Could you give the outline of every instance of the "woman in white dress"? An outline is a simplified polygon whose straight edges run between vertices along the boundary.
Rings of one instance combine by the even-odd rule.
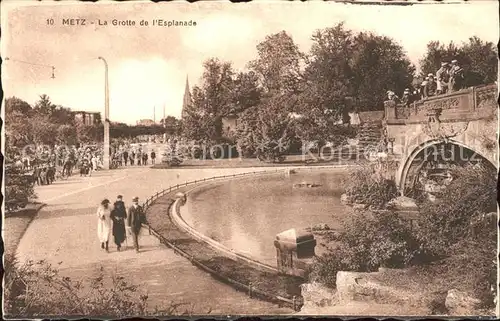
[[[94,171],[98,170],[97,169],[97,157],[94,155],[92,155],[91,158],[91,167],[90,174]]]
[[[101,248],[108,251],[108,243],[111,232],[112,226],[112,222],[110,217],[111,211],[109,206],[110,202],[108,199],[104,199],[101,204],[97,211],[98,221],[97,229],[99,240],[101,243]]]

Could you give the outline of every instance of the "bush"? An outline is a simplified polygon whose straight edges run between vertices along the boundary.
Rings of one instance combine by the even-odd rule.
[[[5,207],[8,212],[16,210],[20,208],[24,208],[28,203],[30,199],[35,197],[33,176],[24,174],[21,168],[14,165],[7,165],[5,169]]]
[[[388,212],[358,212],[348,221],[344,225],[344,229],[339,236],[340,244],[337,255],[341,258],[343,264],[348,270],[363,271],[375,271],[381,266],[392,268],[404,267],[424,254],[417,239],[414,237],[409,223],[400,217],[400,215],[394,212],[386,211]]]
[[[106,274],[102,266],[97,277],[87,278],[83,281],[59,275],[58,270],[44,261],[34,262],[30,261],[20,264],[11,256],[5,256],[4,300],[4,313],[11,318],[23,318],[53,316],[64,317],[79,316],[90,316],[116,318],[138,316],[179,314],[178,308],[182,305],[176,304],[170,304],[164,311],[156,308],[150,311],[147,304],[148,295],[139,293],[138,287],[130,284],[125,281],[124,277],[116,275],[116,273]]]
[[[389,201],[399,195],[396,184],[393,180],[387,179],[382,175],[376,173],[374,168],[370,166],[364,166],[366,167],[357,168],[351,171],[349,176],[344,183],[346,187],[346,194],[350,201],[354,203],[365,204],[375,209],[379,209],[384,208]]]
[[[330,253],[316,259],[311,267],[310,280],[319,282],[331,287],[335,286],[337,271],[344,270],[366,272],[375,271],[380,267],[399,268],[407,266],[415,261],[420,259],[426,254],[422,249],[417,239],[413,236],[409,222],[401,218],[397,213],[387,211],[385,212],[355,212],[351,219],[345,222],[343,231],[338,235],[339,246]]]
[[[478,165],[472,166],[473,165],[454,169],[451,176],[456,177],[441,194],[435,202],[425,201],[420,206],[420,217],[417,232],[425,247],[440,255],[449,255],[451,246],[465,239],[471,237],[471,224],[476,221],[485,213],[496,212],[497,208],[496,202],[497,190],[497,179],[495,171],[488,167]]]
[[[481,301],[481,308],[490,308],[494,306],[494,294],[491,290],[491,286],[496,290],[497,280],[497,216],[495,211],[490,214],[482,216],[472,224],[470,236],[451,246],[450,251],[457,257],[461,258],[460,262],[456,263],[459,269],[468,274],[462,275],[463,281],[468,288],[473,290],[473,294]]]
[[[340,258],[335,251],[320,257],[315,257],[313,263],[309,268],[308,272],[309,282],[317,282],[323,284],[328,287],[332,288],[336,288],[336,276],[338,271],[345,270],[346,266],[342,262]]]

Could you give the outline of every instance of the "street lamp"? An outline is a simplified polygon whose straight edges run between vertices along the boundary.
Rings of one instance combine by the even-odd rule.
[[[109,126],[110,128],[109,117],[109,99],[108,76],[108,65],[106,60],[102,57],[97,57],[104,62],[105,68],[105,104],[104,137],[104,144],[103,165],[104,169],[110,169],[110,150],[109,152],[110,147]]]

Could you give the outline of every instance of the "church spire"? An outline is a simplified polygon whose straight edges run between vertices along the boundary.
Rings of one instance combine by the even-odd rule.
[[[189,106],[191,103],[191,98],[190,89],[189,85],[188,76],[186,76],[186,80],[185,91],[183,99],[183,103],[181,117],[184,118],[185,118],[187,110],[188,110]]]

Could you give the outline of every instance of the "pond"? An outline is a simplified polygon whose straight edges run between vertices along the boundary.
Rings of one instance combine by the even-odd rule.
[[[273,244],[276,234],[292,228],[305,228],[324,223],[334,229],[339,228],[343,218],[348,212],[348,208],[340,203],[340,197],[343,192],[342,182],[347,176],[347,169],[320,169],[308,170],[304,169],[290,175],[282,173],[222,182],[199,188],[190,193],[186,205],[181,208],[181,215],[188,224],[207,236],[240,253],[272,266],[276,266],[276,250]],[[306,185],[298,188],[297,185]],[[306,186],[312,184],[316,187]]]

